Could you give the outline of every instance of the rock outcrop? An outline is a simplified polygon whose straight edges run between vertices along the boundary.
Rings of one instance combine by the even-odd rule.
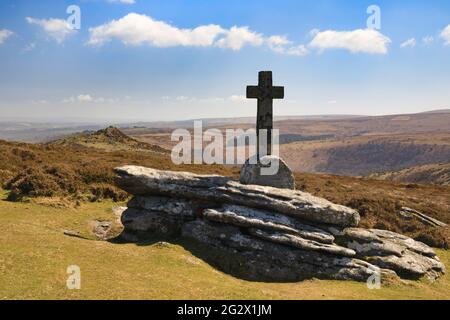
[[[340,279],[365,281],[374,274],[379,274],[383,277],[400,277],[410,279],[426,278],[433,280],[445,272],[444,266],[431,248],[410,238],[388,231],[357,228],[359,215],[357,211],[299,191],[252,185],[244,185],[222,176],[207,176],[188,173],[163,171],[133,166],[116,168],[118,186],[134,195],[122,217],[124,228],[122,238],[129,241],[141,241],[153,238],[157,235],[167,238],[183,238],[202,247],[201,253],[207,261],[225,272],[250,280],[267,281],[296,281],[309,278]]]

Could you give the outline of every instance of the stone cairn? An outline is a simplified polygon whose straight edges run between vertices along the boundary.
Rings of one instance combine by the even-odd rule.
[[[424,244],[402,235],[388,231],[357,228],[360,218],[358,212],[350,208],[332,203],[304,192],[258,185],[245,185],[223,176],[164,171],[134,166],[116,168],[117,185],[134,196],[122,216],[124,230],[121,236],[124,240],[134,242],[153,240],[157,237],[179,239],[186,243],[193,243],[192,251],[222,271],[248,280],[285,282],[314,278],[365,281],[376,272],[382,277],[395,277],[417,279],[425,277],[433,281],[446,271],[433,250]]]

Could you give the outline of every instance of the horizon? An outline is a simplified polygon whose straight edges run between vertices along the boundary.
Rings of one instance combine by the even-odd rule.
[[[3,118],[0,123],[14,123],[25,122],[29,124],[44,124],[67,125],[133,125],[149,123],[174,123],[196,121],[224,120],[243,119],[248,119],[257,118],[254,116],[239,116],[235,117],[220,117],[198,118],[177,119],[171,120],[158,120],[132,119],[128,120],[116,119],[70,118],[69,119],[33,118],[20,117],[12,118]],[[302,118],[316,120],[315,118],[326,117],[343,117],[343,119],[358,118],[370,118],[396,116],[409,115],[414,115],[430,113],[450,113],[450,108],[444,108],[440,109],[433,109],[425,111],[421,111],[414,113],[392,113],[375,115],[355,114],[322,114],[300,115],[274,115],[274,122],[284,121],[287,119],[278,119],[290,117],[297,118]]]
[[[1,118],[0,123],[14,123],[25,122],[29,124],[41,124],[72,125],[118,125],[131,124],[135,125],[141,123],[172,123],[196,121],[221,120],[246,119],[250,119],[255,118],[256,122],[256,116],[238,116],[234,117],[217,117],[197,118],[175,119],[171,120],[133,119],[118,119],[68,118],[64,119],[52,118],[34,118],[21,117]],[[274,115],[274,121],[276,122],[285,120],[286,119],[279,120],[279,118],[287,118],[287,117],[311,119],[323,117],[343,117],[343,119],[354,118],[370,118],[409,115],[414,115],[430,113],[450,113],[450,108],[440,108],[438,109],[433,109],[411,113],[392,113],[371,115],[365,114],[347,114],[343,113],[331,114],[321,114],[299,115],[288,114],[286,115]]]

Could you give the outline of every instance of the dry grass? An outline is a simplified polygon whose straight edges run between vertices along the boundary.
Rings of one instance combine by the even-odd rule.
[[[398,215],[398,211],[404,206],[410,207],[450,225],[450,186],[439,186],[395,183],[364,178],[358,178],[320,174],[308,174],[296,174],[296,184],[299,189],[327,199],[333,202],[357,209],[361,215],[361,227],[384,229],[404,234],[423,241],[432,246],[444,248],[448,248],[450,241],[449,228],[433,228],[416,221],[406,221]]]
[[[192,171],[200,173],[214,173],[227,175],[236,174],[236,170],[229,169],[222,166],[174,166],[167,154],[157,152],[125,150],[121,151],[108,151],[76,145],[69,146],[56,144],[47,145],[15,143],[0,141],[0,182],[6,189],[11,190],[10,200],[19,200],[25,197],[41,197],[64,196],[79,200],[95,200],[107,198],[121,201],[126,197],[125,193],[115,187],[113,183],[114,177],[113,168],[129,164],[141,165],[165,170]]]
[[[156,244],[140,245],[93,241],[88,229],[89,222],[95,219],[106,220],[116,219],[111,212],[112,202],[84,203],[78,208],[55,208],[28,203],[16,203],[0,200],[0,283],[0,299],[264,299],[450,299],[450,277],[446,275],[434,283],[405,281],[401,283],[385,285],[379,290],[369,290],[364,283],[333,281],[312,280],[296,283],[269,283],[244,281],[218,271],[186,250],[182,243],[162,246]],[[81,290],[67,290],[66,285],[66,270],[69,265],[78,265],[81,269]],[[450,266],[450,251],[436,251],[445,265]],[[87,239],[64,236],[63,229],[78,232]]]

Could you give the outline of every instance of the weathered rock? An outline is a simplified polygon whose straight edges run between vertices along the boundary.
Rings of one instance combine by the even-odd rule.
[[[262,210],[233,205],[224,205],[223,207],[216,209],[208,209],[203,211],[204,218],[212,221],[232,224],[236,226],[261,229],[266,229],[283,232],[295,234],[307,239],[318,241],[318,242],[331,244],[334,240],[334,236],[330,233],[326,231],[304,223],[301,223],[294,218],[271,212]]]
[[[426,225],[432,226],[445,227],[448,225],[438,220],[428,216],[416,210],[406,207],[402,207],[400,211],[399,210],[399,215],[405,219],[409,219],[407,220],[413,219],[417,220]]]
[[[360,218],[356,211],[298,191],[251,185],[244,185],[221,176],[202,176],[185,173],[166,172],[138,167],[117,168],[119,186],[135,195],[122,215],[124,230],[122,238],[128,241],[155,240],[155,236],[170,238],[182,237],[193,240],[205,249],[196,252],[195,246],[191,248],[199,256],[226,272],[251,280],[266,281],[294,281],[311,278],[341,279],[365,281],[375,273],[381,272],[382,277],[398,276],[415,279],[425,277],[432,280],[444,273],[445,269],[433,250],[424,244],[397,233],[382,230],[354,228]]]
[[[133,238],[135,241],[140,240],[144,240],[152,236],[158,235],[166,237],[175,237],[180,235],[182,226],[188,221],[192,221],[194,218],[189,219],[185,216],[179,216],[167,214],[167,212],[155,211],[143,209],[128,208],[122,215],[122,223],[125,229],[125,233],[128,238]]]
[[[113,222],[109,221],[105,221],[93,220],[88,222],[88,225],[92,235],[95,236],[96,239],[104,241],[108,240],[115,237],[117,235],[114,231],[114,226]]]
[[[340,256],[349,257],[353,257],[357,254],[355,251],[347,248],[332,244],[325,244],[318,242],[310,240],[304,239],[296,235],[274,231],[266,231],[255,229],[249,229],[249,233],[254,236],[271,242],[285,245],[300,249],[305,250],[317,251]]]
[[[435,253],[431,248],[424,244],[402,235],[390,231],[373,229],[368,230],[355,228],[347,228],[340,232],[335,234],[336,242],[351,249],[355,250],[357,257],[368,261],[380,267],[390,269],[405,277],[414,278],[426,277],[432,280],[436,279],[440,274],[445,273],[445,267],[439,260]]]
[[[174,198],[159,196],[149,196],[145,197],[141,196],[137,196],[132,199],[128,204],[128,208],[138,208],[153,211],[163,212],[173,216],[178,217],[192,218],[201,211],[201,207],[202,208],[213,205],[212,203],[203,203],[203,204],[199,201],[185,199],[179,198]]]
[[[380,268],[361,260],[337,256],[314,251],[295,249],[285,246],[281,246],[267,241],[259,240],[241,233],[238,227],[230,226],[224,226],[219,224],[197,220],[184,225],[182,232],[184,237],[192,239],[213,249],[213,263],[226,272],[249,280],[264,281],[296,281],[315,277],[328,279],[365,281]],[[395,273],[382,269],[381,273],[382,277],[388,275],[392,277]]]
[[[153,194],[177,197],[181,195],[186,198],[237,204],[255,208],[271,210],[314,222],[345,226],[358,226],[360,217],[357,211],[350,208],[332,203],[324,199],[316,197],[304,192],[285,189],[252,185],[247,186],[221,176],[213,176],[197,175],[190,173],[163,171],[148,168],[133,166],[127,166],[114,169],[118,176],[116,182],[124,190],[134,195],[146,195]]]
[[[112,212],[115,217],[115,223],[119,225],[121,225],[121,218],[123,213],[127,208],[128,207],[119,206],[115,206],[112,208]]]
[[[292,171],[284,161],[279,157],[273,155],[262,157],[259,162],[256,160],[256,156],[247,160],[245,164],[242,166],[240,174],[240,183],[247,185],[254,185],[269,186],[278,188],[295,189],[295,179]],[[264,174],[264,168],[274,168],[277,167],[276,173]]]
[[[418,279],[424,277],[425,277],[432,281],[438,278],[441,274],[445,273],[445,268],[441,262],[437,259],[423,256],[408,250],[403,253],[401,257],[392,255],[390,256],[374,256],[369,259],[370,262],[382,268],[387,268],[395,271],[399,275],[408,278]]]

